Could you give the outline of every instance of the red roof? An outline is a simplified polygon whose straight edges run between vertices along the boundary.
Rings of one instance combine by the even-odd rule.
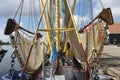
[[[120,34],[120,22],[116,22],[112,25],[109,25],[109,30],[110,34]]]

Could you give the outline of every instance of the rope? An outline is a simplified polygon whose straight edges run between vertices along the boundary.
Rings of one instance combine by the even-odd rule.
[[[36,22],[38,21],[37,14],[37,12],[35,4],[35,0],[30,0],[29,3],[29,12],[28,25],[28,30],[33,30],[31,31],[35,32],[35,27],[37,26]]]
[[[22,0],[21,1],[17,10],[13,18],[14,20],[22,4]]]
[[[21,5],[21,9],[19,19],[19,24],[20,24],[22,12],[23,10],[23,6],[24,0],[22,0]]]
[[[37,21],[37,11],[35,5],[35,0],[33,0],[33,5],[35,12],[35,17]]]
[[[79,16],[80,9],[80,0],[79,2],[78,13]],[[78,26],[79,18],[79,17],[78,18],[77,24]]]
[[[89,5],[89,1],[85,0],[83,1],[83,3],[81,4],[81,8],[82,10],[81,10],[82,11],[81,14],[83,16],[81,21],[81,25],[84,25],[87,24],[87,18],[85,19],[84,17],[87,17],[89,12],[89,6],[88,5]],[[89,63],[88,64],[87,57],[83,48],[82,44],[80,44],[81,48],[82,48],[82,55],[84,59],[87,67],[87,70],[89,73],[91,78],[92,77],[91,70],[90,66],[89,66]],[[88,46],[88,41],[86,42],[86,48],[88,53],[88,47],[87,47]],[[80,10],[80,2],[79,2],[79,8],[78,8],[78,12],[80,12],[79,10]],[[84,74],[85,75],[85,79],[87,79],[87,77],[86,77],[86,73]],[[79,14],[80,15],[80,14]],[[78,23],[77,24],[78,24]],[[88,40],[88,39],[87,40]]]
[[[38,26],[34,35],[34,37],[32,41],[32,44],[29,51],[25,64],[24,69],[23,67],[23,72],[24,72],[27,66],[29,58],[30,58],[31,53],[34,43],[34,42],[36,38],[37,33],[41,22],[43,14],[45,10],[46,5],[48,0],[46,0],[45,5],[43,8],[40,18],[39,23],[38,21]]]
[[[23,34],[31,38],[33,38],[33,36],[28,35],[28,34],[21,30],[20,30]]]
[[[92,30],[93,40],[93,45],[95,49],[95,32],[94,27],[92,27],[93,32]],[[92,0],[90,0],[90,8],[91,12],[90,10],[91,14],[91,22],[93,19],[93,13],[92,4]],[[93,26],[93,24],[91,25]]]
[[[33,20],[33,12],[35,12],[33,11],[34,9],[33,9],[33,5],[34,5],[33,1],[31,0],[29,1],[29,22],[28,22],[28,30],[32,29],[34,31],[34,28],[33,27],[34,25],[33,25],[33,22],[34,20]],[[31,26],[30,25],[31,25]],[[31,27],[31,28],[30,27]]]
[[[104,8],[103,4],[101,0],[99,0],[99,2],[101,5],[103,9],[104,9]]]

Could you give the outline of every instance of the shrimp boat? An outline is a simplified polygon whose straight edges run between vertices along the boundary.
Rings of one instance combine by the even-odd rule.
[[[28,9],[27,9],[23,6],[27,5],[26,6],[28,5],[23,3],[27,1],[28,0],[21,0],[17,10],[14,17],[9,19],[8,19],[4,33],[4,34],[9,36],[10,38],[13,50],[11,63],[11,67],[9,71],[9,73],[2,77],[2,80],[101,80],[103,79],[99,76],[98,69],[101,66],[98,66],[103,47],[104,40],[107,33],[108,25],[112,25],[113,23],[113,19],[112,15],[111,10],[110,8],[103,8],[101,12],[94,18],[93,17],[92,8],[92,4],[91,0],[85,1],[87,0],[79,0],[81,1],[73,0],[37,0],[29,0],[29,5]],[[74,12],[77,8],[77,11],[79,16],[83,16],[83,20],[81,20],[81,24],[78,25],[75,21]],[[14,67],[14,59],[17,58],[21,68],[20,70],[15,70]],[[26,10],[29,10],[29,15],[27,15],[27,19],[24,13],[25,9]],[[79,8],[75,5],[79,3]],[[80,17],[76,18],[79,20]]]

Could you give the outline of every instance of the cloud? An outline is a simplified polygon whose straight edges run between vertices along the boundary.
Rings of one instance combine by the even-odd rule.
[[[114,19],[118,18],[119,16],[120,18],[120,10],[119,12],[120,6],[120,0],[101,0],[101,2],[102,2],[104,7],[106,8],[110,7],[111,8]],[[100,5],[99,1],[96,1],[97,4],[95,6],[94,10],[93,10],[95,15],[96,15],[102,10],[102,6]]]
[[[1,0],[0,3],[0,17],[12,16],[11,15],[13,16],[14,14],[15,16],[15,14],[17,10],[21,0]],[[23,14],[24,15],[28,15],[29,14],[29,4],[30,0],[24,0]],[[38,7],[39,6],[39,2],[38,1],[40,0],[32,0],[30,1],[34,1],[34,2],[36,6],[35,7],[37,6]],[[33,7],[31,4],[30,6]],[[33,5],[33,2],[31,2],[32,3]]]
[[[5,16],[9,16],[14,14],[16,9],[19,4],[19,1],[21,0],[1,0],[0,3],[0,16],[3,16],[1,17]]]
[[[88,19],[88,16],[85,17],[85,16],[82,17],[78,15],[74,15],[74,19],[78,29],[81,27],[85,26]]]
[[[80,25],[81,23],[82,17],[78,15],[74,15],[74,19],[77,25]]]

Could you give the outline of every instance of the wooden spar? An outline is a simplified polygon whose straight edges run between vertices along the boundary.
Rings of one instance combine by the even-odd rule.
[[[60,28],[60,18],[59,5],[59,0],[56,0],[56,28]],[[60,49],[60,31],[58,29],[56,32],[56,46],[58,52]]]
[[[31,46],[27,57],[25,63],[23,70],[23,72],[24,72],[27,66],[31,53],[34,43],[35,39],[36,39],[38,30],[40,25],[40,23],[42,19],[43,14],[45,10],[46,5],[48,0],[46,0],[45,5],[42,11],[38,25],[38,26],[34,35],[34,37],[32,41],[32,45]]]
[[[78,31],[80,33],[84,32],[85,27],[86,28],[94,22],[98,17],[95,18],[89,23]]]
[[[29,33],[34,35],[34,33],[23,28],[24,27],[19,26],[19,29],[21,29]]]
[[[33,35],[36,34],[32,32],[25,29],[20,26],[19,27],[19,28]],[[41,38],[42,36],[42,34],[38,33],[37,32],[37,36]]]
[[[111,9],[109,8],[105,9],[103,9],[103,11],[96,17],[89,23],[78,31],[80,33],[82,33],[84,30],[86,28],[90,25],[97,19],[99,18],[106,22],[108,25],[112,25],[114,23],[111,11]]]
[[[9,35],[13,33],[15,31],[17,30],[15,29],[19,29],[23,30],[28,33],[34,35],[34,33],[30,31],[29,31],[26,29],[20,26],[16,23],[14,19],[8,19],[6,27],[4,33],[5,35]],[[39,33],[37,33],[37,36],[41,38],[43,36]]]

